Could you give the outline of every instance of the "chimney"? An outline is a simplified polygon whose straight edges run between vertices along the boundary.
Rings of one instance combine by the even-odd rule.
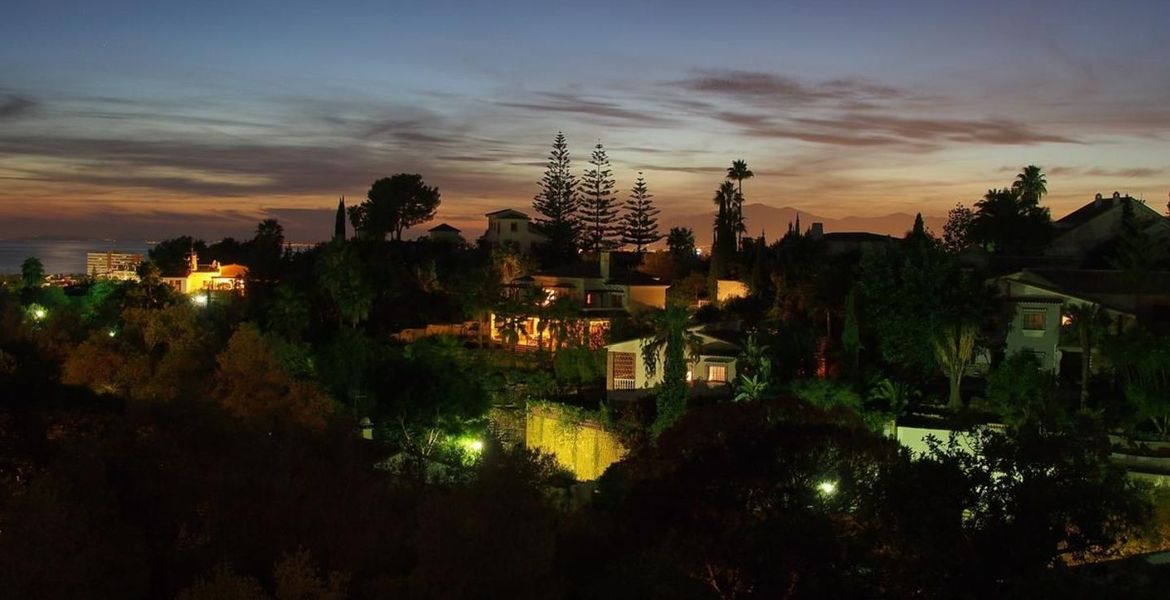
[[[599,256],[600,270],[601,279],[608,279],[610,275],[610,251],[601,251]]]
[[[819,222],[814,222],[811,226],[809,234],[809,237],[814,240],[818,240],[822,239],[824,234],[823,229],[823,223]]]
[[[1094,206],[1096,208],[1100,208],[1103,198],[1102,199],[1102,194],[1098,193],[1095,195]]]

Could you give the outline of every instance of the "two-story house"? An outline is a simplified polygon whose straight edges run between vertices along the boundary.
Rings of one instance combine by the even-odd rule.
[[[485,242],[493,246],[512,247],[522,252],[531,252],[535,246],[545,243],[548,239],[535,224],[531,223],[527,214],[511,209],[504,209],[485,214],[488,220],[487,229],[482,237]]]
[[[543,345],[551,338],[547,321],[554,319],[565,319],[567,315],[551,315],[553,305],[573,307],[575,319],[588,328],[590,343],[600,346],[613,318],[652,309],[665,309],[668,283],[658,278],[638,271],[612,266],[610,253],[602,252],[597,262],[587,262],[554,269],[541,270],[513,280],[509,285],[515,296],[530,299],[532,307],[520,306],[525,312],[519,315],[504,315],[493,313],[490,318],[491,337],[494,341],[504,342],[514,338],[517,345],[535,347]],[[542,313],[546,323],[541,325]]]

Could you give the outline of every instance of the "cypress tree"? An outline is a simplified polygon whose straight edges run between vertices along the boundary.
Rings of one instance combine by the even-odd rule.
[[[653,195],[649,193],[643,174],[639,172],[630,194],[630,198],[625,202],[625,213],[622,220],[622,244],[634,246],[639,253],[644,252],[647,246],[661,240],[663,236],[659,232],[657,221],[657,215],[661,212],[652,202]]]
[[[334,240],[344,241],[346,238],[346,213],[344,200],[344,196],[339,198],[339,202],[335,218],[335,229],[333,237]]]
[[[586,171],[582,181],[581,214],[584,230],[583,248],[596,252],[617,247],[621,229],[615,222],[617,211],[615,194],[615,185],[609,160],[600,141],[594,148],[590,161],[591,168]]]
[[[538,215],[536,223],[548,239],[543,249],[546,258],[554,262],[566,261],[575,256],[578,236],[578,219],[579,199],[577,195],[577,181],[571,172],[570,157],[564,133],[558,132],[549,155],[545,173],[540,182],[541,189],[534,199],[533,206]]]

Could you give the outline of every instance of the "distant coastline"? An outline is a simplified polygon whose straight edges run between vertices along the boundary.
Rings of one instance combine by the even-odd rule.
[[[32,256],[40,259],[47,273],[56,274],[81,274],[85,272],[86,252],[133,252],[145,254],[155,242],[145,240],[71,239],[44,237],[31,237],[19,239],[0,239],[0,273],[5,275],[19,273],[24,260]]]

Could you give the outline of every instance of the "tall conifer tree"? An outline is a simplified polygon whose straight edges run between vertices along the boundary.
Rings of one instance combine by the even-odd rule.
[[[641,253],[645,251],[646,247],[662,239],[658,227],[657,216],[661,211],[653,205],[652,196],[649,192],[643,175],[640,171],[628,198],[625,203],[625,213],[622,219],[622,244],[635,246],[637,252]]]
[[[339,202],[335,218],[335,229],[333,239],[335,240],[344,241],[346,238],[346,211],[344,201],[344,196],[339,198]]]
[[[549,155],[545,173],[540,182],[541,189],[534,199],[533,206],[538,215],[536,222],[547,238],[544,250],[545,258],[555,262],[568,261],[575,255],[579,230],[579,199],[577,195],[577,181],[571,172],[570,156],[564,134],[558,131]]]
[[[581,204],[581,213],[583,228],[583,248],[595,252],[616,248],[622,231],[616,220],[618,212],[615,195],[615,183],[607,154],[600,141],[594,148],[590,161],[590,168],[586,170],[582,183]]]

